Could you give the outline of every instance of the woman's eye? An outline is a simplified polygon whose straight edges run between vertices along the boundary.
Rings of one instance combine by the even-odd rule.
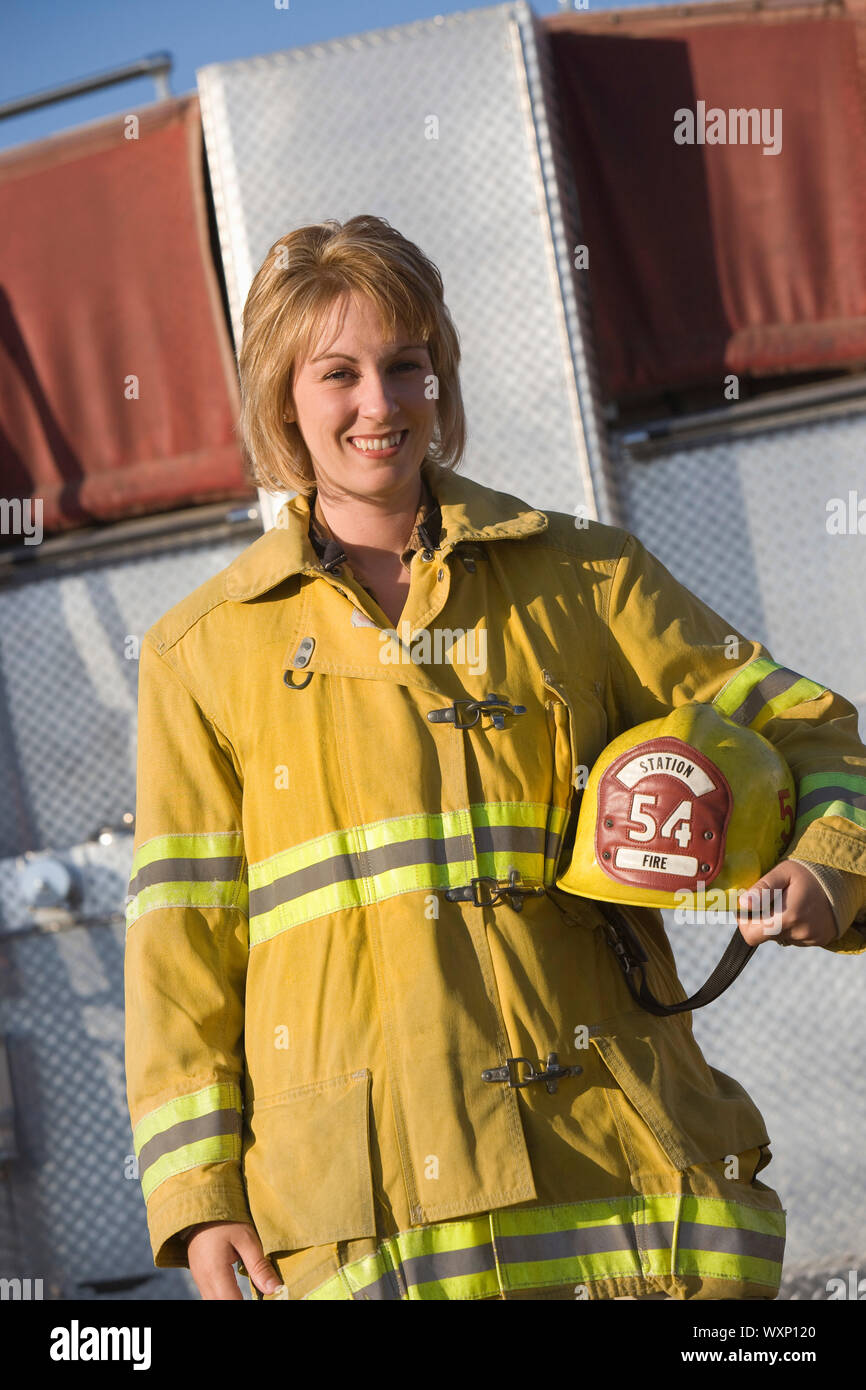
[[[395,370],[408,367],[411,370],[422,370],[420,363],[409,361],[404,361],[393,365]],[[336,380],[350,374],[349,369],[337,369],[329,374],[323,379],[328,380]]]

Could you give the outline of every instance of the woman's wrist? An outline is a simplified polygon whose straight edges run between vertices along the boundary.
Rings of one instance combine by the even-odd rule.
[[[836,869],[832,867],[803,859],[799,859],[793,854],[790,859],[803,864],[817,878],[830,902],[837,923],[837,940],[845,933],[866,903],[866,876]]]

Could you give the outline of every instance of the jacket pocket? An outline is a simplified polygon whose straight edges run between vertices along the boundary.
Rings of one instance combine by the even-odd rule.
[[[544,669],[541,677],[548,696],[545,700],[552,746],[552,780],[549,799],[551,807],[549,831],[559,835],[560,848],[558,871],[562,868],[570,850],[579,802],[593,764],[605,746],[607,727],[606,715],[599,697],[599,688],[585,680],[556,671]]]
[[[763,1117],[747,1092],[735,1079],[708,1065],[690,1030],[681,1019],[672,1018],[641,1023],[635,1028],[590,1038],[616,1085],[608,1090],[630,1166],[634,1171],[657,1168],[658,1152],[652,1143],[647,1143],[647,1131],[670,1164],[678,1170],[734,1155],[769,1142]]]
[[[376,1235],[375,1216],[369,1145],[370,1072],[365,1069],[292,1089],[258,1101],[252,1107],[244,1140],[243,1165],[249,1208],[265,1253],[294,1250]]]

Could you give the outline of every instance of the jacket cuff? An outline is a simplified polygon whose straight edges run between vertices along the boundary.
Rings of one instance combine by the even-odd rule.
[[[168,1194],[159,1202],[155,1193],[147,1207],[147,1219],[155,1267],[160,1268],[188,1268],[187,1244],[180,1234],[192,1226],[209,1221],[232,1221],[254,1225],[247,1202],[242,1179],[239,1170],[235,1176],[224,1172],[216,1179],[201,1181],[203,1175],[199,1172],[199,1181],[193,1189],[187,1186]],[[190,1174],[179,1175],[175,1182],[190,1178]]]
[[[840,949],[845,953],[858,953],[866,948],[866,936],[856,929],[855,919],[866,914],[866,876],[808,860],[795,853],[786,857],[804,865],[820,883],[833,909],[837,931],[836,940],[825,944],[825,948],[833,950]],[[861,924],[862,932],[866,934],[866,920]]]
[[[866,831],[845,818],[836,816],[823,816],[810,823],[789,847],[784,857],[824,865],[855,875],[866,876]]]

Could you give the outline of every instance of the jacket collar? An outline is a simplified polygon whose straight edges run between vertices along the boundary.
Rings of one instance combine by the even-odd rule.
[[[436,553],[442,559],[457,545],[463,542],[516,539],[547,530],[548,520],[544,513],[530,507],[519,499],[485,486],[450,469],[425,461],[422,465],[422,473],[441,509],[441,533]],[[299,493],[280,507],[273,527],[247,547],[225,570],[225,595],[232,600],[245,601],[255,598],[297,573],[322,574],[322,565],[309,537],[310,499]]]
[[[422,470],[421,481],[421,497],[411,535],[401,554],[401,560],[408,567],[415,550],[422,549],[434,550],[439,546],[441,530],[441,512]],[[331,533],[320,513],[320,505],[316,494],[313,499],[312,513],[309,531],[311,541],[325,570],[329,571],[347,559],[342,544]]]

